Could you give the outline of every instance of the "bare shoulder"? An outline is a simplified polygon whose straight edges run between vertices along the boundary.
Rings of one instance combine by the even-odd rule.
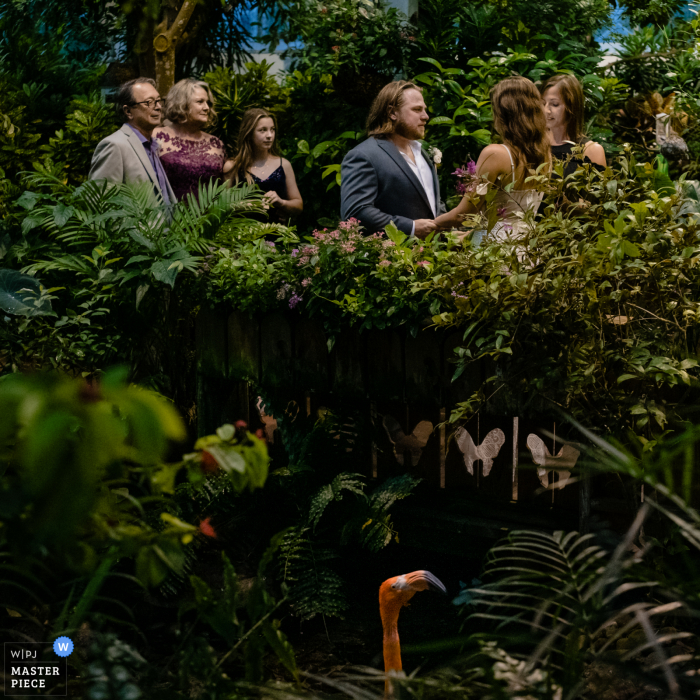
[[[502,174],[511,171],[511,161],[509,152],[506,147],[500,144],[490,144],[483,149],[479,157],[477,164],[477,175],[483,176],[487,174],[492,181]]]
[[[599,165],[606,166],[606,158],[605,151],[602,145],[594,141],[590,141],[585,144],[583,152],[590,160]]]
[[[483,149],[479,157],[479,162],[484,162],[488,161],[493,163],[506,162],[510,164],[509,154],[505,147],[501,144],[490,144]]]
[[[295,176],[293,167],[291,163],[286,159],[282,157],[282,164],[283,170],[288,181],[295,181]]]

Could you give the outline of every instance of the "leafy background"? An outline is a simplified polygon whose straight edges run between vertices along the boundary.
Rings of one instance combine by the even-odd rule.
[[[422,550],[420,565],[447,572],[456,607],[422,598],[401,620],[408,660],[423,670],[402,682],[416,697],[685,697],[697,692],[697,445],[698,189],[687,182],[700,171],[700,64],[696,57],[697,23],[676,15],[676,2],[628,3],[621,10],[634,26],[629,36],[617,37],[619,60],[603,66],[595,32],[610,26],[611,8],[606,2],[480,2],[424,0],[419,16],[407,19],[384,5],[357,0],[260,4],[260,28],[244,23],[245,4],[202,5],[178,56],[178,76],[203,76],[214,88],[219,116],[216,131],[231,148],[244,110],[258,104],[277,114],[283,149],[295,167],[306,210],[292,227],[258,223],[246,214],[261,211],[260,194],[250,188],[202,187],[198,199],[178,204],[170,225],[147,191],[125,186],[108,190],[85,180],[93,147],[117,125],[104,91],[150,66],[141,42],[170,7],[166,2],[0,2],[0,308],[0,545],[4,635],[43,641],[62,633],[75,635],[79,652],[71,661],[70,693],[89,698],[167,698],[382,696],[383,677],[374,670],[333,669],[339,661],[377,666],[380,643],[374,582],[403,569],[407,557],[395,519],[398,504],[426,488],[410,471],[376,483],[358,474],[358,459],[377,438],[376,427],[355,404],[307,416],[258,387],[279,425],[269,470],[267,448],[254,428],[238,423],[196,440],[195,318],[202,306],[228,305],[253,315],[278,310],[319,319],[331,340],[345,327],[419,330],[425,319],[463,332],[454,360],[456,376],[477,361],[491,368],[487,383],[449,417],[456,424],[479,412],[538,413],[560,408],[577,421],[588,448],[585,467],[623,485],[635,500],[643,483],[647,506],[624,522],[588,534],[512,532],[481,563],[455,553],[453,562]],[[444,153],[439,173],[445,198],[456,196],[454,172],[494,139],[488,93],[497,81],[515,72],[539,81],[557,71],[573,71],[585,84],[587,133],[605,146],[611,167],[601,174],[582,169],[567,180],[539,181],[545,195],[542,213],[517,251],[490,245],[474,251],[455,235],[422,243],[389,228],[384,236],[362,237],[353,223],[339,225],[339,163],[361,138],[367,107],[379,86],[399,75],[422,84],[431,119],[426,140]],[[653,110],[674,93],[673,125],[687,140],[690,156],[663,169],[656,157]],[[280,80],[246,54],[256,40],[285,47],[293,69]]]

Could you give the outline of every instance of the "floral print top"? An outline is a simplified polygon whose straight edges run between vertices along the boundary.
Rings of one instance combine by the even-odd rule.
[[[223,175],[223,168],[226,158],[224,143],[216,137],[206,134],[199,140],[183,138],[165,130],[159,130],[154,133],[153,139],[157,142],[161,161],[171,186],[178,200],[183,200],[190,192],[196,197],[200,181],[205,184],[212,179],[221,179]]]

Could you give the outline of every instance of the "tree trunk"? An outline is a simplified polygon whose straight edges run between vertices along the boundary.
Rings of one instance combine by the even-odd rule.
[[[155,77],[158,89],[161,95],[165,96],[174,83],[176,51],[178,47],[186,38],[185,30],[197,4],[197,0],[181,0],[179,10],[174,2],[164,9],[164,16],[162,22],[155,28],[153,44],[155,55]]]

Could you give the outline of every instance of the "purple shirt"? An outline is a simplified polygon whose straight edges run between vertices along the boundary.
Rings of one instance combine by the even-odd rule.
[[[152,147],[154,142],[148,139],[135,127],[130,124],[128,126],[132,129],[139,139],[143,146],[147,154],[156,175],[164,203],[167,205],[171,204],[168,193],[168,181],[158,154]]]

